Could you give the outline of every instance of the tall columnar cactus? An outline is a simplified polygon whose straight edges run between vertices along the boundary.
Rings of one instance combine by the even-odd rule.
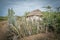
[[[15,15],[14,17],[15,11],[14,13],[13,9],[8,9],[8,21],[9,25],[8,25],[10,30],[8,31],[14,31],[10,33],[13,33],[14,37],[17,33],[17,37],[19,35],[20,36],[19,30],[16,20]]]
[[[8,20],[9,24],[11,24],[15,26],[16,26],[15,23],[16,25],[15,21],[16,22],[14,15],[15,14],[13,10],[14,9],[8,9]]]

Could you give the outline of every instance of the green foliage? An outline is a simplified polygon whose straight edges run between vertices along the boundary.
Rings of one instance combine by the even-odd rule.
[[[48,25],[50,24],[55,28],[56,32],[60,33],[60,12],[55,13],[57,12],[43,12],[44,18],[44,22],[47,26]]]

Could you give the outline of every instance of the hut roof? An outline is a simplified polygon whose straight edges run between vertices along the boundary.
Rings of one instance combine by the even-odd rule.
[[[27,15],[28,16],[42,16],[42,14],[40,10],[39,9],[35,9],[37,10],[34,10]]]

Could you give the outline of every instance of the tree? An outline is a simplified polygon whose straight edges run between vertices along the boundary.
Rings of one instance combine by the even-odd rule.
[[[52,11],[51,10],[52,7],[48,5],[48,6],[42,8],[46,8],[48,11]]]
[[[47,16],[46,14],[47,18],[45,18],[46,20],[45,21],[46,27],[46,31],[47,33],[47,28],[49,27],[47,27],[51,22],[51,17],[50,19],[51,15],[51,9],[52,7],[48,5],[48,6],[42,8],[46,8],[48,12],[45,13],[49,15]]]
[[[56,7],[57,12],[59,12],[60,11],[60,7]]]

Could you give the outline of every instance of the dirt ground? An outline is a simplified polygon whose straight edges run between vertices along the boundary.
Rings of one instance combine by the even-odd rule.
[[[0,22],[0,40],[6,40],[6,35],[7,27],[8,25],[6,21],[2,21],[4,22]]]
[[[54,38],[54,35],[52,33],[40,33],[41,34],[31,35],[31,36],[25,37],[19,40],[50,40],[49,38]],[[52,40],[52,39],[51,40]]]

